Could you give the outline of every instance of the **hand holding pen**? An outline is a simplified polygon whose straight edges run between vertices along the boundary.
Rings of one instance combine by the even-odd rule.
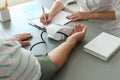
[[[40,18],[40,22],[45,25],[49,24],[52,20],[52,17],[50,13],[45,13],[45,10],[43,6],[42,7],[42,11],[43,13],[41,17]]]

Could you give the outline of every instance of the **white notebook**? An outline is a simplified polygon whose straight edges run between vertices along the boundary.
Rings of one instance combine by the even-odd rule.
[[[116,51],[120,49],[120,38],[113,35],[109,34],[105,32],[103,32],[100,34],[92,40],[85,45],[84,47],[84,51],[89,53],[105,61],[107,61]]]

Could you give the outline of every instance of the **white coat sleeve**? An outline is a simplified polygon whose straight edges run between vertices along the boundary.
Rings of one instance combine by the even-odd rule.
[[[119,20],[120,20],[120,0],[114,0],[114,8],[116,16],[116,19]]]

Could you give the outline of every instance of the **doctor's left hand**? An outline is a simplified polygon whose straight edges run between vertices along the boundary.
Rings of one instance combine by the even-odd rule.
[[[72,14],[67,16],[66,18],[73,21],[80,20],[85,20],[92,19],[93,15],[91,12],[82,12],[78,11],[74,13],[72,13]]]

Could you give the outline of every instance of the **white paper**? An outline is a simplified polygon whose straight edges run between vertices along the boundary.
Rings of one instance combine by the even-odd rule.
[[[52,23],[56,24],[60,24],[63,25],[71,21],[67,19],[66,16],[71,14],[65,11],[60,11],[59,13],[54,16],[51,23],[54,24]]]
[[[66,16],[70,14],[70,13],[63,11],[60,12],[56,15],[54,16],[51,23],[49,24],[58,24],[63,25],[71,21],[67,19]],[[34,19],[29,22],[31,22],[38,26],[47,26],[45,25],[44,25],[41,23],[39,18],[35,19]]]
[[[0,32],[0,39],[5,39],[5,38],[1,31]]]
[[[40,17],[43,13],[42,6],[41,4],[36,2],[31,2],[33,3],[26,5],[28,6],[22,6],[21,9],[28,19],[29,21],[37,25],[41,25],[40,21]],[[59,24],[63,25],[69,22],[71,21],[67,19],[66,16],[70,14],[71,13],[69,13],[65,11],[61,11],[55,15],[52,20],[51,24]],[[45,13],[49,12],[49,10],[44,6]]]

